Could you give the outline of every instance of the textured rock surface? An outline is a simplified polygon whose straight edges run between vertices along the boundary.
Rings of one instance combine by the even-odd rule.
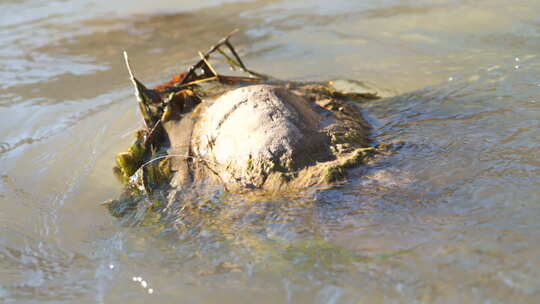
[[[321,93],[320,87],[313,85],[295,87],[284,85],[253,85],[232,90],[214,99],[208,98],[192,112],[175,121],[167,122],[165,127],[171,143],[170,155],[183,155],[190,154],[188,158],[176,158],[172,169],[176,172],[172,181],[172,187],[180,187],[192,182],[215,183],[224,185],[229,189],[258,188],[270,190],[289,188],[298,188],[316,185],[328,185],[345,177],[345,169],[357,166],[366,160],[369,153],[368,142],[369,127],[355,107]]]
[[[144,159],[149,165],[140,169],[130,178],[124,196],[110,204],[111,212],[120,215],[146,197],[150,198],[152,210],[164,210],[184,200],[186,193],[195,193],[224,186],[227,191],[240,192],[266,195],[270,192],[290,193],[311,187],[322,188],[331,187],[346,180],[348,170],[365,164],[376,155],[394,149],[389,145],[369,146],[370,127],[364,119],[355,103],[374,98],[372,94],[336,91],[331,86],[317,83],[280,83],[271,85],[250,85],[235,89],[222,90],[214,94],[201,94],[202,102],[191,102],[188,108],[185,104],[193,98],[180,98],[178,104],[173,104],[174,98],[165,106],[170,109],[166,119],[161,116],[162,134],[154,149],[153,156],[159,155],[156,162]],[[175,95],[195,96],[192,91],[181,92]],[[264,191],[242,191],[260,188]],[[137,141],[130,149],[137,145]]]
[[[210,162],[223,180],[230,182],[236,181],[248,186],[260,187],[271,172],[290,172],[331,158],[329,147],[330,139],[326,134],[319,132],[323,117],[318,113],[302,98],[281,87],[266,85],[256,85],[233,90],[219,97],[202,112],[202,117],[196,125],[192,145],[194,154]]]

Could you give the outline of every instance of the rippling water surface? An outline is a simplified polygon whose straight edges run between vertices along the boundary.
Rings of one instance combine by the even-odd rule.
[[[255,301],[262,303],[536,303],[540,297],[540,46],[540,2],[531,0],[504,1],[500,0],[276,1],[126,1],[83,1],[7,0],[0,7],[0,303],[240,303]],[[349,78],[369,81],[391,97],[363,105],[363,112],[374,125],[375,142],[405,141],[405,148],[375,164],[356,171],[348,184],[331,190],[252,200],[224,193],[186,193],[186,199],[199,200],[209,215],[190,225],[179,225],[181,219],[142,225],[116,220],[99,203],[118,195],[121,188],[110,173],[115,154],[125,149],[140,122],[121,56],[123,48],[128,51],[137,74],[145,83],[154,84],[185,68],[203,50],[236,27],[242,30],[234,39],[250,68],[288,80],[323,80]]]

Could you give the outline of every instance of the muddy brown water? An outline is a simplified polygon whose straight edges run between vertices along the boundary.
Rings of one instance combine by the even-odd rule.
[[[271,303],[537,303],[540,296],[540,40],[540,2],[531,0],[426,1],[168,1],[82,1],[7,0],[0,3],[0,303]],[[235,27],[242,31],[233,39],[251,68],[288,80],[325,80],[343,78],[367,80],[395,97],[364,104],[363,113],[374,126],[374,141],[404,140],[407,144],[401,151],[353,174],[349,184],[327,191],[311,191],[250,202],[220,191],[186,194],[186,199],[205,201],[210,216],[182,230],[180,217],[148,225],[127,224],[110,216],[99,203],[119,194],[121,187],[111,173],[114,155],[129,146],[131,131],[139,127],[139,119],[120,51],[127,49],[138,77],[153,85],[184,69],[204,49]]]

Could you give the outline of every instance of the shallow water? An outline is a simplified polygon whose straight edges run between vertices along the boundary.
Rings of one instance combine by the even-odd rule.
[[[540,295],[540,199],[540,56],[540,2],[531,0],[447,1],[344,1],[182,1],[182,5],[170,0],[93,2],[89,1],[7,0],[0,3],[0,301],[6,303],[239,303],[256,300],[262,303],[536,303]],[[129,225],[112,217],[99,203],[118,195],[121,189],[111,173],[114,155],[126,148],[140,122],[120,52],[126,48],[138,77],[151,85],[167,79],[194,61],[197,50],[203,50],[237,26],[242,31],[234,39],[250,68],[289,80],[321,80],[349,78],[369,81],[394,97],[364,104],[364,114],[374,125],[375,142],[405,141],[405,148],[373,165],[356,171],[348,184],[335,189],[250,201],[221,192],[185,194],[207,204],[208,215],[201,222],[185,226],[177,216],[166,224]],[[149,285],[145,288],[132,278],[140,277]]]

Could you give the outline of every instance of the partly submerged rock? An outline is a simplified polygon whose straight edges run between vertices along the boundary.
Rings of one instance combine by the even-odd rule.
[[[168,152],[171,156],[178,155],[171,186],[178,187],[195,182],[222,184],[229,190],[241,188],[275,190],[287,188],[300,188],[317,185],[328,185],[345,177],[345,169],[356,166],[375,150],[368,147],[369,139],[369,127],[356,108],[336,99],[314,92],[313,85],[291,87],[286,85],[252,85],[232,90],[216,98],[205,99],[194,112],[180,120],[170,121],[164,126],[172,145]],[[188,158],[181,156],[190,153]]]
[[[141,206],[137,202],[145,201],[145,208],[156,209],[167,208],[187,189],[222,187],[227,191],[238,191],[258,189],[271,192],[305,189],[309,187],[329,187],[346,180],[347,170],[365,163],[379,152],[388,150],[388,145],[370,146],[370,127],[360,113],[358,102],[379,98],[378,91],[362,82],[343,80],[325,83],[301,83],[281,81],[247,70],[238,57],[235,64],[256,78],[218,75],[208,61],[209,54],[218,48],[219,42],[191,68],[185,73],[178,75],[171,81],[154,89],[148,89],[134,77],[126,57],[126,61],[146,127],[137,132],[136,140],[126,153],[119,154],[114,172],[126,186],[126,190],[120,199],[108,204],[113,214],[121,216],[129,210]],[[334,85],[349,88],[345,90],[337,89]],[[223,39],[221,46],[228,43]]]
[[[158,205],[170,205],[171,200],[177,199],[173,193],[181,193],[183,188],[223,186],[228,191],[237,191],[259,189],[267,191],[300,190],[310,187],[329,187],[346,180],[347,170],[364,164],[379,152],[388,150],[388,146],[370,146],[370,126],[363,118],[356,103],[360,97],[355,95],[355,102],[351,102],[347,94],[343,92],[336,94],[332,87],[324,84],[276,83],[251,85],[221,91],[216,95],[198,96],[192,91],[176,93],[178,100],[171,98],[158,124],[162,126],[161,136],[141,155],[141,149],[130,148],[134,155],[129,156],[141,167],[126,180],[127,190],[121,201],[131,201],[138,196],[147,196],[157,189],[161,191]],[[118,163],[121,172],[133,170],[133,163],[128,166]],[[140,147],[142,139],[139,132],[134,147]]]

